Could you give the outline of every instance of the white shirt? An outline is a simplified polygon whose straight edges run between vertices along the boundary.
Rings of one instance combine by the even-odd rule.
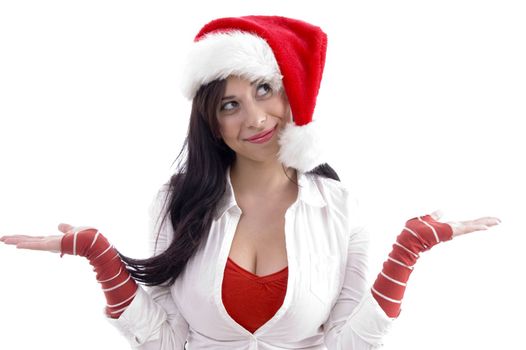
[[[299,188],[297,199],[285,213],[285,234],[288,263],[288,278],[286,294],[282,305],[273,317],[252,334],[232,319],[222,303],[221,290],[225,266],[241,211],[235,200],[228,170],[226,191],[218,205],[208,236],[172,286],[140,287],[133,301],[118,319],[108,318],[127,338],[134,349],[151,350],[181,350],[187,340],[186,349],[193,350],[209,349],[248,350],[314,349],[319,350],[367,350],[379,347],[393,320],[386,315],[372,296],[366,281],[369,237],[359,218],[357,201],[339,181],[297,171]],[[168,217],[153,253],[157,254],[167,248],[174,234]],[[165,185],[159,192],[151,207],[152,218],[155,222],[162,207],[166,192]],[[151,223],[152,232],[156,232],[157,224]]]

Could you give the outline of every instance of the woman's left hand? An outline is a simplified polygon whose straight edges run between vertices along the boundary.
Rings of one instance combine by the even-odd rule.
[[[482,230],[486,230],[491,227],[497,225],[501,223],[501,219],[494,217],[482,217],[474,220],[462,221],[450,221],[445,223],[451,225],[453,233],[452,236],[454,238],[461,235],[473,232]],[[430,215],[434,220],[438,221],[442,215],[442,211],[438,210],[430,214]]]

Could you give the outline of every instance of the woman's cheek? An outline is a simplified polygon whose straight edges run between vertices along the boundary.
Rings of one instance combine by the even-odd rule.
[[[239,128],[238,122],[232,119],[229,120],[224,122],[220,124],[220,131],[224,139],[230,139],[234,137],[238,134]]]

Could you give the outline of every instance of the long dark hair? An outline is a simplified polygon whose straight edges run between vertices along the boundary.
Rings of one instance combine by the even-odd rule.
[[[228,147],[220,137],[217,115],[218,108],[226,88],[226,80],[216,80],[208,84],[201,86],[193,100],[187,137],[177,158],[178,168],[167,184],[168,188],[165,204],[159,215],[163,217],[159,230],[169,214],[173,231],[173,240],[165,251],[148,259],[134,259],[119,253],[129,272],[136,281],[151,286],[158,285],[168,282],[169,286],[173,284],[208,233],[212,223],[216,206],[226,190],[226,171],[235,159],[235,152]],[[323,164],[308,172],[340,181],[337,173],[327,164]]]

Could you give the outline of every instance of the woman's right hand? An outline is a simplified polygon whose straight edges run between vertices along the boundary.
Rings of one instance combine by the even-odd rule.
[[[8,235],[0,237],[0,242],[11,245],[15,245],[17,248],[46,251],[60,253],[61,257],[65,254],[86,257],[94,268],[97,280],[101,285],[106,299],[106,315],[112,318],[118,318],[131,303],[135,296],[138,286],[119,257],[119,253],[99,231],[92,227],[75,227],[71,225],[62,223],[57,226],[62,235],[39,236],[17,235]]]
[[[80,231],[84,227],[74,227],[71,225],[62,223],[58,225],[59,232],[60,231],[64,234],[60,235],[40,236],[18,235],[7,235],[0,237],[0,242],[10,245],[14,245],[20,249],[26,249],[46,251],[57,253],[61,253],[61,241],[65,234]]]

